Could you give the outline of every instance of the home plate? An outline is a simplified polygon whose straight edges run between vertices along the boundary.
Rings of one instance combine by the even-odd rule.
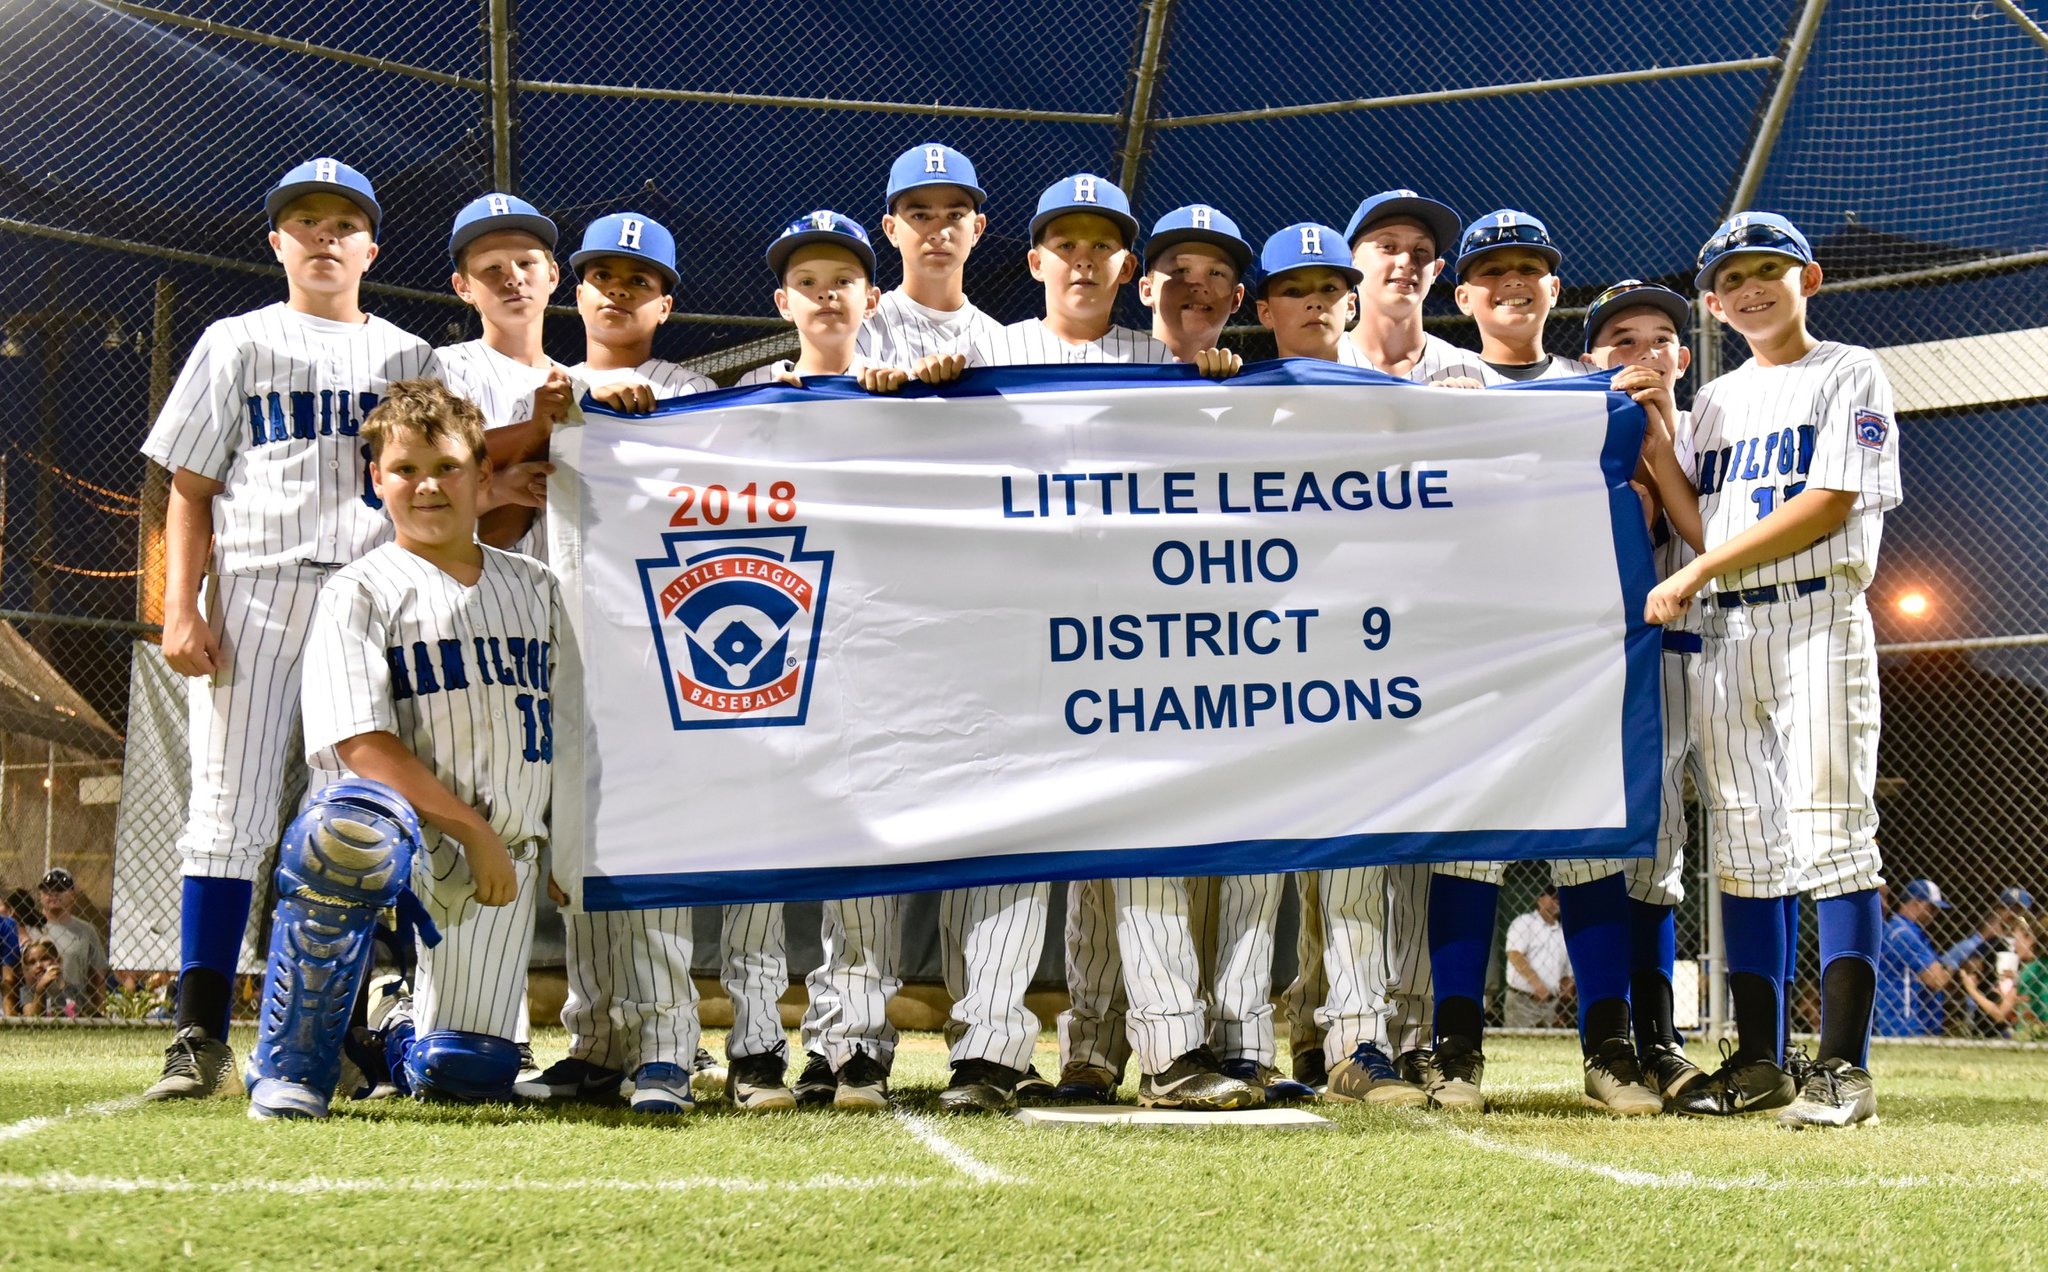
[[[1115,1125],[1283,1130],[1288,1131],[1331,1129],[1334,1124],[1327,1119],[1297,1108],[1263,1108],[1218,1112],[1200,1112],[1144,1108],[1127,1105],[1102,1105],[1098,1106],[1023,1108],[1014,1115],[1017,1121],[1031,1124],[1068,1127]]]

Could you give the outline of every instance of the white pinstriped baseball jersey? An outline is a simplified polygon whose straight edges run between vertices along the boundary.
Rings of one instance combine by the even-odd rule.
[[[944,354],[967,354],[976,338],[995,338],[1004,326],[969,302],[953,312],[935,310],[912,300],[901,287],[884,294],[875,313],[864,323],[859,333],[857,352],[875,363],[910,370],[925,357]]]
[[[483,339],[438,348],[434,353],[442,381],[453,391],[473,402],[482,412],[486,429],[500,428],[532,419],[536,392],[547,381],[553,366],[531,367],[491,348]]]
[[[547,839],[554,736],[551,688],[560,601],[555,576],[539,562],[485,546],[482,575],[467,587],[429,561],[393,543],[382,546],[336,574],[324,587],[308,638],[303,696],[307,762],[331,780],[346,771],[335,748],[344,740],[369,732],[390,732],[422,759],[451,793],[483,814],[508,845]]]
[[[357,439],[362,422],[392,381],[433,373],[434,356],[427,343],[374,316],[359,324],[345,324],[305,314],[279,303],[210,324],[195,346],[141,449],[143,454],[170,470],[186,469],[222,483],[226,490],[214,500],[215,566],[220,573],[240,573],[304,562],[348,563],[390,537],[390,524],[367,481],[367,447]]]
[[[1658,579],[1669,578],[1699,555],[1686,540],[1666,523],[1660,523],[1661,542],[1655,543],[1653,557]],[[1665,625],[1665,630],[1697,633],[1700,629],[1699,612],[1697,606],[1688,606],[1679,617]],[[1677,417],[1674,441],[1679,448],[1688,446],[1692,428],[1690,411],[1679,411]]]
[[[576,396],[580,400],[585,391],[635,381],[646,384],[662,399],[714,391],[718,386],[709,378],[667,360],[652,357],[634,367],[600,370],[591,368],[587,361],[568,369],[576,384]]]
[[[1900,502],[1899,438],[1891,387],[1874,353],[1865,348],[1824,340],[1803,358],[1782,366],[1762,367],[1752,360],[1701,388],[1678,442],[1678,459],[1698,487],[1705,543],[1710,550],[1748,528],[1808,486],[1858,494],[1848,518],[1834,532],[1804,550],[1713,580],[1712,589],[1734,591],[1827,576],[1843,591],[1866,588],[1877,566],[1884,511]]]
[[[794,373],[794,360],[784,359],[751,369],[735,381],[734,387],[749,387],[780,382],[777,377]],[[882,365],[857,353],[845,374],[854,374],[866,367]]]
[[[1162,364],[1175,362],[1172,352],[1151,334],[1122,326],[1112,326],[1103,337],[1076,346],[1056,337],[1042,319],[1028,319],[976,337],[968,353],[968,366],[1051,365],[1097,363]]]
[[[1423,348],[1416,361],[1404,377],[1418,383],[1434,383],[1453,378],[1467,378],[1484,381],[1487,369],[1477,353],[1462,348],[1433,334],[1425,333]],[[1339,344],[1337,360],[1345,365],[1376,369],[1348,335]]]

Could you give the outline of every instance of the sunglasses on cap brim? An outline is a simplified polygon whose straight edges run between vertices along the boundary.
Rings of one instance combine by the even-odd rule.
[[[1556,250],[1544,228],[1525,223],[1512,225],[1492,225],[1468,232],[1460,244],[1459,253],[1461,257],[1483,250],[1501,246],[1520,245]]]
[[[1811,260],[1809,251],[1798,239],[1779,227],[1767,224],[1752,224],[1731,229],[1712,238],[1701,248],[1696,264],[1698,269],[1703,270],[1723,256],[1743,250],[1771,250],[1795,257],[1804,263]]]

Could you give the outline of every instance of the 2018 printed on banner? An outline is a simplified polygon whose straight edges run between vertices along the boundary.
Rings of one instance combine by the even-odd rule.
[[[1367,372],[1280,362],[1216,385],[1165,367],[981,372],[950,388],[885,399],[835,385],[707,393],[630,422],[602,417],[558,437],[554,545],[583,667],[585,741],[558,780],[577,784],[556,842],[594,908],[816,897],[1034,878],[1297,869],[1400,860],[1629,855],[1644,850],[1655,823],[1657,633],[1639,620],[1651,573],[1642,509],[1628,485],[1643,428],[1639,410],[1595,380],[1546,391],[1463,392],[1402,385]]]

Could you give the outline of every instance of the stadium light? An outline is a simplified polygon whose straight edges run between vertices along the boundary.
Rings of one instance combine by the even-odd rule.
[[[1918,590],[1906,592],[1898,598],[1896,605],[1899,612],[1909,618],[1918,619],[1925,617],[1931,611],[1932,603],[1927,594]]]

